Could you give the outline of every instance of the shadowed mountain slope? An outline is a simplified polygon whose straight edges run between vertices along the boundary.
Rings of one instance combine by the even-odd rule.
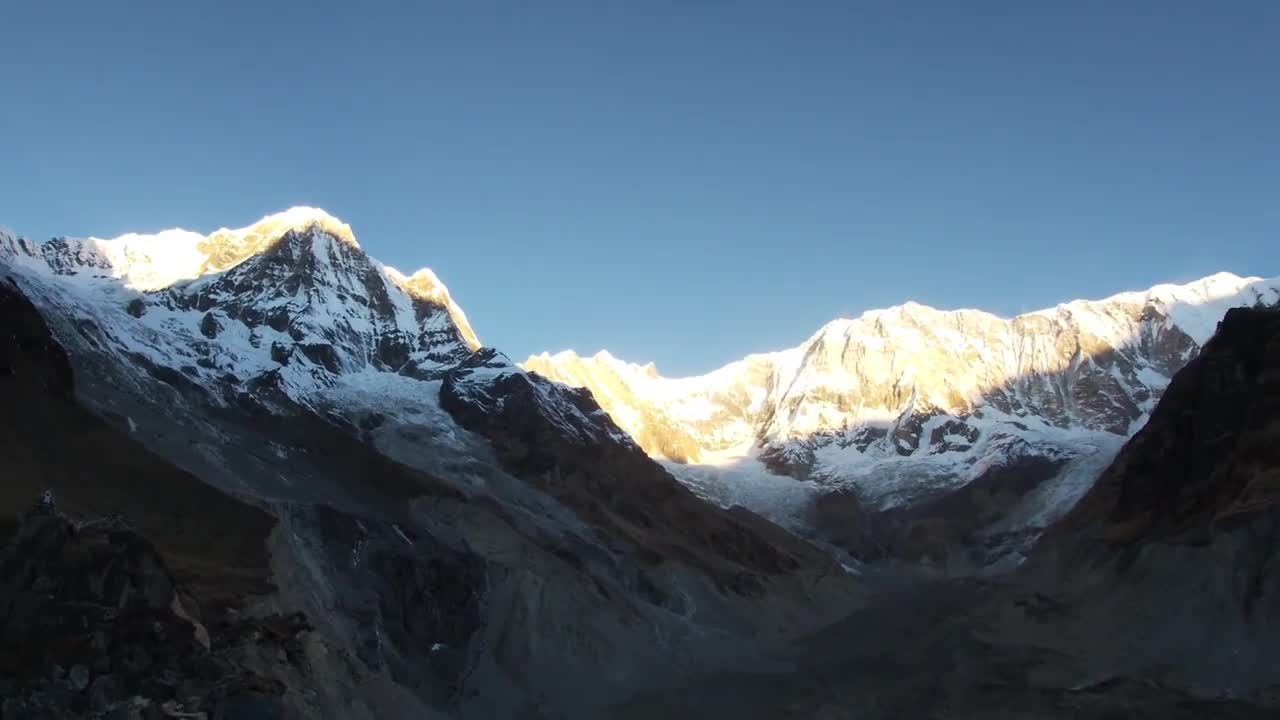
[[[0,281],[0,457],[5,458],[0,489],[0,523],[10,522],[46,490],[52,490],[62,511],[89,518],[123,514],[151,539],[179,572],[188,571],[210,588],[223,588],[230,593],[264,589],[268,570],[266,538],[276,522],[268,513],[216,490],[147,450],[141,443],[84,410],[75,400],[71,365],[61,346],[53,339],[35,307],[11,283]],[[235,583],[242,578],[248,586]]]

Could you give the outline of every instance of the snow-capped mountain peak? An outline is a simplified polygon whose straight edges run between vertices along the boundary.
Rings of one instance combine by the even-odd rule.
[[[407,276],[370,258],[357,242],[349,226],[321,209],[298,206],[238,229],[220,229],[206,236],[185,230],[84,239],[56,238],[40,245],[8,234],[0,236],[0,268],[22,276],[24,287],[49,304],[73,307],[72,316],[88,317],[103,334],[102,345],[120,348],[134,362],[146,361],[156,366],[178,368],[196,383],[218,386],[234,376],[236,385],[256,388],[265,382],[297,400],[343,376],[378,370],[425,380],[437,379],[480,346],[478,338],[446,287],[432,271],[424,269]]]
[[[315,228],[355,249],[360,248],[349,226],[323,210],[304,206],[298,206],[265,217],[249,226],[236,229],[222,228],[212,233],[199,244],[199,249],[206,258],[200,269],[201,274],[224,271],[265,250],[289,233],[303,233]]]
[[[215,236],[224,235],[243,237],[254,235],[269,239],[281,236],[290,230],[301,231],[316,225],[328,234],[349,244],[356,248],[360,247],[349,225],[322,209],[308,206],[295,206],[283,211],[268,215],[248,227],[237,229],[222,228],[211,235]]]
[[[1212,335],[1227,309],[1232,307],[1274,303],[1275,288],[1280,282],[1280,278],[1266,279],[1254,276],[1244,277],[1228,272],[1220,272],[1183,284],[1162,283],[1144,291],[1122,292],[1098,301],[1074,300],[1056,307],[1040,311],[1039,315],[1065,311],[1095,313],[1101,308],[1131,306],[1151,306],[1169,317],[1171,322],[1193,339],[1197,345],[1203,345]]]
[[[1184,285],[1164,285],[1094,301],[1078,300],[1011,318],[971,309],[944,311],[913,302],[829,322],[796,348],[748,357],[700,377],[667,379],[648,367],[625,362],[605,353],[583,358],[572,352],[531,356],[523,366],[560,382],[590,388],[605,409],[654,456],[683,460],[765,457],[776,469],[807,476],[879,457],[935,457],[944,463],[971,457],[990,437],[1003,433],[1101,433],[1122,438],[1137,428],[1175,371],[1196,354],[1228,307],[1280,302],[1280,281],[1219,273]]]
[[[0,255],[34,255],[37,250],[48,266],[60,275],[77,275],[90,268],[92,276],[107,275],[118,280],[126,288],[145,292],[157,290],[212,273],[223,272],[270,248],[288,233],[302,233],[315,228],[355,249],[360,249],[349,226],[321,209],[300,206],[267,216],[250,225],[236,229],[222,228],[206,235],[179,228],[169,229],[154,233],[129,233],[112,238],[56,238],[39,245],[18,239],[11,233],[0,234]]]

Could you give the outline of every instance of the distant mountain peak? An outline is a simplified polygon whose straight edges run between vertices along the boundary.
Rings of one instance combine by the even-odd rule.
[[[237,229],[221,228],[199,242],[197,247],[207,258],[201,273],[226,270],[267,249],[291,232],[303,234],[315,229],[356,249],[360,248],[350,227],[322,209],[303,206],[298,206],[265,217],[249,226]]]
[[[1019,433],[1022,426],[1043,426],[1045,432],[1127,434],[1140,424],[1171,375],[1199,350],[1229,307],[1273,304],[1280,299],[1280,281],[1220,272],[1183,285],[1165,284],[1096,301],[1078,300],[1008,319],[979,309],[939,310],[914,301],[830,321],[797,347],[749,357],[699,377],[663,379],[653,367],[629,363],[603,351],[587,358],[570,351],[532,356],[522,365],[559,382],[589,388],[615,419],[657,457],[673,457],[665,448],[676,448],[679,457],[693,459],[730,454],[808,457],[820,449],[856,445],[857,453],[843,453],[839,462],[859,465],[887,446],[893,455],[918,458],[935,455],[948,464],[980,451],[977,444],[950,439],[1002,423]]]
[[[270,214],[247,226],[234,229],[223,227],[210,234],[209,239],[259,238],[264,242],[269,242],[278,238],[291,231],[304,232],[314,227],[355,247],[360,247],[349,225],[322,209],[308,206],[296,206],[279,212]]]
[[[481,345],[474,331],[440,279],[428,268],[406,276],[376,261],[361,248],[349,226],[323,210],[300,205],[237,229],[222,228],[206,236],[177,228],[153,234],[128,234],[113,238],[57,238],[38,244],[0,234],[0,261],[42,284],[52,282],[93,305],[126,313],[119,335],[148,331],[178,338],[177,347],[154,347],[154,361],[164,366],[176,357],[202,353],[201,365],[192,365],[191,373],[218,376],[231,367],[259,375],[283,372],[298,389],[329,381],[337,374],[381,369],[422,378],[435,377]],[[178,318],[188,336],[173,332],[164,319]]]

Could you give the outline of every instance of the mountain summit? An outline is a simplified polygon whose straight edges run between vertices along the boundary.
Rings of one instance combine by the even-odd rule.
[[[0,234],[0,256],[42,286],[57,285],[60,297],[75,297],[101,310],[98,327],[119,338],[150,330],[154,340],[132,344],[133,350],[164,366],[182,357],[195,375],[218,377],[232,367],[237,375],[275,372],[282,382],[301,391],[325,377],[314,373],[317,367],[329,372],[358,372],[368,368],[424,377],[439,377],[443,368],[481,346],[462,309],[453,300],[446,286],[427,268],[407,276],[370,258],[360,247],[349,226],[322,210],[297,206],[239,229],[221,229],[205,236],[183,230],[168,230],[152,235],[130,234],[107,240],[57,238],[41,245]]]

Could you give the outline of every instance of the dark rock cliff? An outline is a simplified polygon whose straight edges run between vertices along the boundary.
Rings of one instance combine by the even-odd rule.
[[[1228,311],[1216,334],[1199,356],[1176,375],[1145,427],[1128,443],[1112,465],[1058,528],[1058,533],[1086,532],[1119,548],[1156,542],[1206,544],[1215,536],[1277,511],[1280,498],[1280,311],[1241,308]]]
[[[1142,674],[1195,689],[1245,693],[1280,685],[1275,649],[1280,643],[1280,452],[1280,312],[1264,309],[1231,309],[1200,354],[1176,375],[1145,427],[1132,438],[1086,496],[1041,542],[1021,574],[1021,580],[1069,610],[1052,624],[1040,623],[1038,634],[1052,634],[1054,644],[1091,657],[1098,672]]]

